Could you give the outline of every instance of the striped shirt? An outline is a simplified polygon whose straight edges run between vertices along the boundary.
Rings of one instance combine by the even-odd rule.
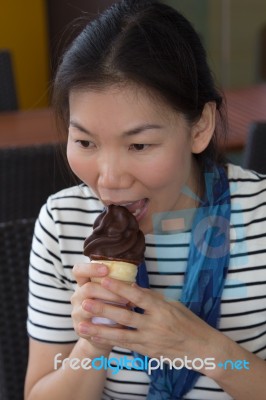
[[[47,202],[42,208],[35,229],[30,260],[29,279],[28,332],[33,339],[49,343],[75,343],[78,338],[72,326],[70,297],[77,286],[72,274],[73,264],[89,261],[82,253],[84,240],[91,233],[94,220],[103,209],[103,205],[86,185],[80,185],[59,192],[49,197]],[[218,329],[223,333],[251,352],[264,359],[266,358],[266,177],[230,164],[228,170],[231,200],[230,243],[230,264],[221,301],[221,315]],[[167,297],[178,300],[180,295],[187,263],[190,239],[190,233],[186,232],[182,234],[146,235],[146,245],[145,258],[151,288]],[[148,391],[150,377],[143,371],[125,368],[114,374],[112,369],[108,369],[105,387],[102,400],[135,399],[145,399]],[[205,376],[201,376],[192,390],[182,398],[193,400],[225,400],[232,399],[214,381]],[[125,356],[133,360],[130,351],[115,346],[109,357],[119,358]]]

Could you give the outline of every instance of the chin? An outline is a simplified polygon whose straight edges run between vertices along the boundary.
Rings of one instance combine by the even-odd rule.
[[[147,220],[145,219],[147,218],[144,219],[140,221],[139,222],[139,227],[141,231],[145,234],[149,234],[153,232],[153,225],[151,221]]]

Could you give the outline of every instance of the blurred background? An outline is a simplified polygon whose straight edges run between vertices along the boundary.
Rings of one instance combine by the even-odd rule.
[[[92,18],[114,2],[113,0],[19,0],[6,1],[0,0],[0,50],[7,50],[10,55],[13,71],[18,109],[24,109],[41,108],[49,105],[49,87],[60,52],[67,37],[66,28],[74,18],[87,14]],[[252,85],[266,80],[266,0],[165,0],[165,2],[181,11],[192,23],[201,36],[209,57],[209,61],[219,86],[226,88],[240,88]]]
[[[74,18],[86,15],[92,18],[116,1],[108,0],[0,0],[0,302],[1,306],[0,323],[0,400],[22,400],[28,353],[28,339],[26,330],[28,283],[28,263],[34,224],[40,209],[49,195],[76,183],[77,179],[70,174],[59,156],[62,144],[50,105],[51,83],[62,51],[66,42],[74,37]],[[164,0],[176,8],[190,20],[200,35],[207,51],[209,61],[218,85],[223,91],[227,104],[228,122],[228,138],[226,143],[220,143],[229,161],[261,173],[266,173],[266,0]]]

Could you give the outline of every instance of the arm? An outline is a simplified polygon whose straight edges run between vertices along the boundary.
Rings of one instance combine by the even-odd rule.
[[[52,344],[48,344],[30,339],[30,351],[28,367],[25,385],[25,400],[58,400],[63,399],[96,400],[101,398],[106,376],[106,372],[104,369],[98,370],[92,368],[88,369],[82,367],[77,369],[76,367],[81,365],[76,360],[92,359],[103,356],[107,358],[112,348],[110,344],[104,345],[91,342],[90,338],[81,338],[74,344],[66,345]],[[105,289],[99,283],[92,283],[88,280],[92,277],[101,277],[107,274],[108,269],[100,264],[79,264],[74,267],[74,274],[78,285],[71,299],[73,308],[72,315],[74,327],[78,334],[82,336],[80,329],[84,323],[89,322],[92,315],[88,312],[82,311],[80,306],[86,299],[93,298],[98,298],[121,303],[125,300]],[[62,363],[60,362],[67,358],[69,359]]]
[[[224,362],[229,359],[234,361],[239,360],[245,360],[245,364],[241,362],[242,366],[241,370],[228,368],[224,369],[217,368],[208,376],[216,381],[219,386],[223,388],[224,391],[232,396],[236,400],[249,400],[253,398],[257,400],[261,400],[265,399],[266,364],[264,360],[251,353],[224,335],[219,333],[219,338],[217,337],[219,345],[219,352],[215,356],[217,363]]]
[[[62,345],[46,344],[30,339],[30,354],[25,385],[25,400],[59,400],[61,399],[68,400],[76,398],[80,400],[95,400],[100,399],[105,381],[106,374],[106,370],[96,370],[92,369],[86,370],[84,368],[76,369],[71,368],[68,361],[62,365],[58,360],[58,369],[55,369],[55,355],[62,354],[56,359],[63,360],[66,358],[83,360],[85,358],[94,358],[103,355],[108,358],[109,351],[97,349],[90,344],[87,340],[81,339],[74,345]]]
[[[92,314],[112,319],[121,324],[135,328],[134,330],[110,329],[87,323],[88,330],[87,337],[91,337],[92,342],[104,345],[110,344],[126,348],[158,359],[162,356],[172,359],[179,357],[183,358],[188,355],[189,359],[214,357],[216,365],[229,359],[235,360],[246,360],[249,369],[236,370],[224,369],[217,367],[211,370],[203,369],[199,371],[214,380],[230,395],[236,400],[248,400],[252,398],[259,400],[265,400],[266,362],[243,348],[220,332],[208,325],[179,302],[167,302],[159,295],[148,289],[143,289],[135,285],[129,287],[121,282],[106,277],[102,281],[102,285],[114,293],[128,299],[133,304],[145,310],[145,314],[139,314],[127,310],[116,308],[111,305],[96,302],[91,299],[84,302],[83,307]]]

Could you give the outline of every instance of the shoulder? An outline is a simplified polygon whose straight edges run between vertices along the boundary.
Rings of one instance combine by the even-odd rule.
[[[266,190],[266,176],[258,173],[254,171],[244,169],[239,166],[231,164],[227,164],[228,172],[228,176],[231,198],[233,204],[236,201],[241,202],[247,205],[258,204],[264,202],[265,198]]]
[[[263,314],[260,312],[256,313],[255,310],[261,308],[262,302],[265,298],[266,263],[265,265],[266,251],[265,245],[266,237],[266,176],[234,165],[228,165],[228,176],[230,188],[231,202],[230,243],[230,262],[227,280],[223,296],[223,315],[234,313],[234,317],[230,328],[230,322],[226,317],[224,320],[224,331],[228,330],[230,337],[233,337],[229,331],[240,331],[239,326],[245,327],[245,325],[254,326],[258,331],[258,326],[262,326],[263,322]],[[249,344],[254,347],[254,351],[261,347],[259,340]],[[244,315],[245,307],[250,310]]]
[[[62,190],[48,197],[46,204],[43,205],[40,215],[45,214],[49,214],[52,219],[56,218],[60,214],[61,219],[65,214],[71,213],[73,216],[76,211],[76,218],[79,213],[85,213],[89,214],[100,213],[104,207],[102,203],[88,186],[81,184],[82,185],[75,186],[68,188]]]
[[[261,242],[261,248],[265,247],[266,227],[265,229],[266,213],[266,175],[262,175],[250,170],[246,170],[238,166],[228,164],[228,176],[230,189],[231,205],[231,224],[235,227],[237,234],[247,238],[253,238],[252,242],[254,246],[258,246],[260,240]]]
[[[79,185],[64,189],[48,197],[47,201],[41,209],[38,220],[39,224],[38,224],[42,229],[48,231],[53,236],[58,238],[61,235],[65,235],[68,230],[73,231],[73,228],[76,232],[81,229],[85,229],[92,226],[96,217],[101,213],[104,207],[102,203],[95,195],[89,187],[85,185]]]
[[[229,163],[228,165],[227,163],[228,177],[229,183],[232,187],[234,183],[238,183],[239,188],[241,186],[244,188],[250,186],[265,187],[266,185],[266,175],[260,174],[254,171],[242,168],[241,166],[235,165]]]
[[[89,203],[90,208],[99,208],[100,204],[102,207],[102,204],[94,193],[91,188],[84,184],[79,185],[64,189],[54,194],[49,197],[47,203],[54,206],[57,205],[71,204],[76,206],[84,204],[88,205]]]
[[[231,204],[231,226],[232,242],[231,257],[234,257],[234,265],[237,261],[248,266],[260,265],[265,267],[265,263],[266,217],[266,176],[262,175],[250,170],[246,170],[238,166],[228,165],[228,176],[230,188]]]

